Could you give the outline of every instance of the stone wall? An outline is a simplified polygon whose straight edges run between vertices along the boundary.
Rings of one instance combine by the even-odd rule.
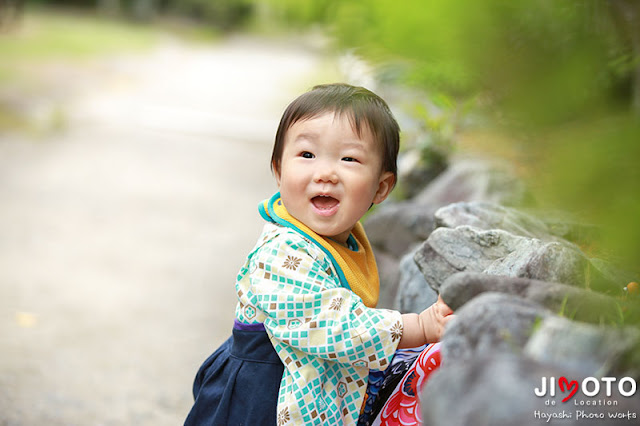
[[[450,166],[410,200],[389,203],[368,216],[365,225],[378,259],[381,278],[381,306],[407,312],[420,312],[434,302],[439,293],[458,315],[449,325],[442,340],[443,365],[427,382],[422,395],[423,418],[426,425],[517,425],[558,423],[567,424],[640,424],[640,393],[634,388],[640,379],[640,331],[638,324],[640,302],[627,294],[625,285],[637,278],[600,259],[592,259],[580,248],[598,233],[596,228],[570,220],[564,215],[527,211],[521,207],[527,198],[526,190],[505,165],[476,159],[458,158],[451,161]],[[543,395],[542,389],[543,381],[548,387]]]

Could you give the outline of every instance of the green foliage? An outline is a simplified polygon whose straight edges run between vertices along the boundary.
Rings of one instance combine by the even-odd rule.
[[[595,1],[558,1],[544,0],[533,2],[498,0],[451,2],[440,0],[393,2],[389,0],[344,1],[335,12],[334,33],[342,47],[355,47],[373,61],[400,60],[412,64],[407,77],[408,82],[432,91],[437,90],[459,97],[486,93],[512,110],[529,106],[526,114],[544,115],[553,120],[561,119],[566,110],[573,110],[598,96],[598,92],[611,85],[610,63],[629,63],[621,57],[609,58],[617,39],[610,28],[598,21],[597,29],[592,28]],[[542,101],[552,110],[537,108]],[[618,72],[624,73],[624,66],[618,65]]]
[[[311,24],[327,24],[331,21],[335,7],[339,2],[336,0],[256,0],[256,3],[263,3],[269,9],[269,18],[277,24],[283,25],[287,27],[305,27]]]
[[[585,220],[604,227],[598,249],[637,272],[640,249],[640,198],[637,193],[640,182],[637,162],[640,157],[640,98],[640,81],[634,79],[640,62],[640,51],[633,50],[640,18],[640,2],[610,2],[603,0],[538,0],[534,1],[494,0],[477,1],[411,0],[396,3],[389,0],[345,0],[334,8],[330,27],[340,47],[354,49],[373,63],[401,62],[406,70],[400,81],[432,95],[444,92],[454,103],[479,98],[477,113],[483,114],[491,125],[521,141],[521,158],[530,159],[531,184],[543,206],[565,209],[578,214]],[[453,124],[438,123],[425,116],[425,123],[440,137],[459,124],[460,115],[452,115]],[[622,14],[615,8],[621,4],[627,7]]]
[[[612,111],[608,114],[598,114],[542,133],[539,145],[530,148],[544,153],[537,168],[541,172],[532,186],[537,190],[539,199],[546,204],[562,206],[578,213],[584,218],[603,227],[600,233],[602,249],[607,248],[604,255],[637,270],[640,250],[640,198],[637,194],[640,181],[640,170],[637,162],[640,157],[640,122],[628,113],[616,113]]]
[[[588,293],[582,296],[570,295],[566,295],[562,300],[559,307],[557,309],[556,314],[569,320],[584,322],[592,324],[612,326],[640,326],[640,304],[638,299],[625,297],[619,295],[600,300],[594,299]]]
[[[411,115],[419,121],[422,125],[422,131],[423,137],[417,141],[417,147],[421,155],[421,161],[425,167],[431,167],[446,164],[447,160],[453,152],[455,147],[456,119],[456,103],[450,98],[442,94],[434,97],[434,104],[438,112],[432,112],[424,103],[418,103],[414,104],[410,111]]]
[[[461,50],[466,48],[463,24],[458,26],[460,8],[443,1],[425,1],[409,0],[400,4],[387,0],[374,0],[370,1],[351,1],[343,2],[336,12],[336,18],[333,26],[339,45],[346,47],[356,47],[359,52],[375,62],[390,60],[403,61],[410,65],[406,78],[407,82],[430,89],[446,90],[450,93],[463,93],[471,90],[472,82],[471,69],[464,64]]]

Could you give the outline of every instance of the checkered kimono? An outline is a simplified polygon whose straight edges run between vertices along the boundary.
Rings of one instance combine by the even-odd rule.
[[[239,301],[236,310],[236,320],[245,323],[263,323],[272,344],[285,367],[279,391],[277,425],[306,425],[349,425],[356,424],[366,392],[369,370],[383,370],[389,365],[402,335],[402,320],[399,312],[368,307],[359,296],[344,281],[344,276],[352,276],[353,271],[344,271],[352,263],[339,258],[349,254],[331,252],[317,242],[318,236],[302,232],[294,226],[287,226],[274,221],[265,225],[262,235],[239,272],[236,287]],[[360,244],[353,250],[354,255],[368,246],[363,231],[359,236]]]

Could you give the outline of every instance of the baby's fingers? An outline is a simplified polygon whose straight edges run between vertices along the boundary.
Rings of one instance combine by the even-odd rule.
[[[452,314],[450,314],[444,317],[443,317],[442,321],[443,327],[447,325],[450,321],[456,317],[456,315]]]
[[[446,317],[453,314],[453,310],[445,303],[440,295],[438,297],[437,303],[439,308],[439,312],[442,316]]]

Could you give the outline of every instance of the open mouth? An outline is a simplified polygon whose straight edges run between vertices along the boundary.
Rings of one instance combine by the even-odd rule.
[[[340,202],[336,199],[330,196],[322,195],[312,197],[311,202],[318,213],[322,215],[330,215],[335,213]]]

